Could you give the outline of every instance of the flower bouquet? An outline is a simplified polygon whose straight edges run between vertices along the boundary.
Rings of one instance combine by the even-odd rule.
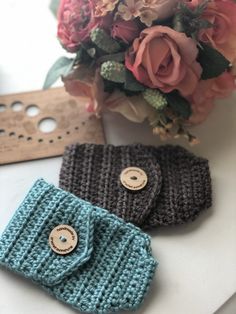
[[[67,91],[72,95],[86,99],[88,110],[99,115],[104,109],[119,112],[132,121],[141,122],[148,119],[155,134],[159,134],[161,139],[183,136],[193,145],[199,140],[189,132],[189,126],[203,122],[214,107],[214,100],[229,96],[235,88],[236,40],[236,3],[232,0],[93,0],[61,0],[58,11],[58,37],[62,45],[73,57],[61,57],[49,70],[44,87],[46,88],[53,84],[56,79],[61,76]]]

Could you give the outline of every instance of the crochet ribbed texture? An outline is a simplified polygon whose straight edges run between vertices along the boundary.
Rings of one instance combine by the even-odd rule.
[[[86,144],[74,144],[66,148],[63,158],[62,168],[60,174],[60,187],[98,206],[104,207],[128,222],[131,222],[145,229],[157,226],[165,226],[182,224],[189,221],[193,221],[199,214],[203,210],[210,207],[212,202],[211,189],[211,181],[208,163],[206,159],[198,157],[179,146],[172,146],[168,145],[159,147],[145,146],[140,144],[136,145],[121,146]],[[127,189],[120,183],[120,173],[127,167],[138,167],[144,170],[148,177],[148,183],[144,189],[135,192]]]
[[[97,207],[47,183],[41,179],[36,182],[13,217],[0,239],[0,263],[10,269],[21,274],[39,284],[51,294],[60,300],[67,303],[82,312],[89,313],[110,313],[123,310],[135,310],[140,306],[147,292],[155,271],[157,264],[151,253],[149,236],[145,234],[138,228],[113,215],[101,208]],[[63,256],[53,252],[49,245],[49,234],[57,226],[62,224],[68,225],[74,228],[78,235],[78,245],[72,253]]]

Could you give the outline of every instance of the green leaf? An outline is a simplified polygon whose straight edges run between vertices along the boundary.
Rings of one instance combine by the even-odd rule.
[[[197,15],[202,15],[207,7],[209,2],[209,0],[204,0],[206,1],[202,1],[202,3],[197,6],[194,11]]]
[[[212,47],[202,42],[200,42],[200,46],[199,50],[198,61],[201,65],[203,69],[202,76],[200,77],[204,80],[210,79],[216,77],[217,77],[222,74],[225,70],[227,70],[230,65],[230,62],[218,51]]]
[[[70,59],[66,57],[62,57],[58,59],[49,70],[46,77],[43,87],[43,89],[47,89],[56,82],[59,77],[63,75],[64,76],[65,76],[69,73],[72,68],[74,63],[74,59]]]
[[[111,81],[105,80],[107,79],[103,79],[104,85],[104,92],[109,93],[111,93],[115,91],[115,89],[122,90],[122,84],[113,82]]]
[[[87,47],[83,45],[81,45],[76,54],[75,61],[76,64],[87,64],[85,65],[90,66],[93,62],[96,55],[96,49],[92,47]]]
[[[50,7],[49,7],[54,16],[57,17],[57,13],[60,1],[61,0],[51,0],[50,5]]]
[[[181,96],[178,91],[175,90],[175,91],[165,94],[168,104],[175,113],[179,116],[185,119],[187,119],[191,116],[192,112],[191,105],[188,100]]]
[[[143,85],[139,83],[130,71],[126,70],[125,80],[124,87],[126,90],[134,92],[141,92],[145,90],[146,89]]]
[[[199,32],[203,29],[209,28],[214,26],[212,24],[203,18],[203,13],[207,6],[209,0],[203,1],[203,2],[198,6],[194,9],[190,8],[186,3],[181,2],[178,7],[178,9],[175,15],[173,22],[174,29],[179,32],[184,32],[188,37],[192,37],[195,41],[196,39],[197,41]]]

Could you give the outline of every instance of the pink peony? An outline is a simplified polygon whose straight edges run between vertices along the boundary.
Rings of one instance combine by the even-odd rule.
[[[192,39],[187,37],[185,34],[177,32],[169,27],[161,26],[155,26],[141,31],[140,37],[134,40],[133,45],[126,55],[126,66],[134,75],[139,82],[151,88],[158,88],[166,93],[170,92],[176,89],[180,91],[183,96],[187,96],[192,94],[197,86],[201,75],[202,69],[200,65],[196,60],[198,52],[196,44]]]
[[[94,15],[94,1],[90,0],[61,0],[58,12],[58,36],[63,46],[67,51],[72,52],[76,52],[81,43],[85,41],[89,38],[90,33],[92,29],[99,26],[106,27],[110,20],[110,16],[109,15],[103,18],[96,18]]]
[[[117,39],[121,39],[124,42],[128,44],[128,43],[132,42],[135,38],[139,36],[141,30],[139,25],[138,25],[137,21],[133,20],[127,21],[121,20],[123,19],[117,19],[113,24],[111,33],[113,38]]]
[[[192,107],[193,113],[189,120],[190,124],[198,124],[203,122],[207,117],[211,111],[214,107],[214,99],[225,98],[231,95],[232,92],[236,89],[235,76],[227,71],[218,77],[213,79],[205,80],[200,81],[194,93],[190,99],[192,103]]]
[[[213,47],[221,52],[226,58],[232,62],[236,57],[236,3],[232,0],[215,0],[209,2],[207,8],[203,13],[202,18],[210,22],[213,26],[213,27],[202,29],[199,34],[199,40],[200,40],[206,43],[210,43]],[[203,2],[203,0],[193,0],[188,2],[190,7],[194,8]]]

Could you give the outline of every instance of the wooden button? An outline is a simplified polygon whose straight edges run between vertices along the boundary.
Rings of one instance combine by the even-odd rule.
[[[52,250],[56,253],[60,255],[65,255],[73,251],[77,245],[78,241],[78,236],[74,229],[71,226],[67,225],[59,225],[53,229],[50,234],[49,239],[49,243]]]
[[[148,181],[148,178],[145,172],[141,168],[135,167],[128,167],[121,172],[120,177],[121,182],[123,186],[130,190],[135,190],[135,191],[143,189],[146,185]]]

